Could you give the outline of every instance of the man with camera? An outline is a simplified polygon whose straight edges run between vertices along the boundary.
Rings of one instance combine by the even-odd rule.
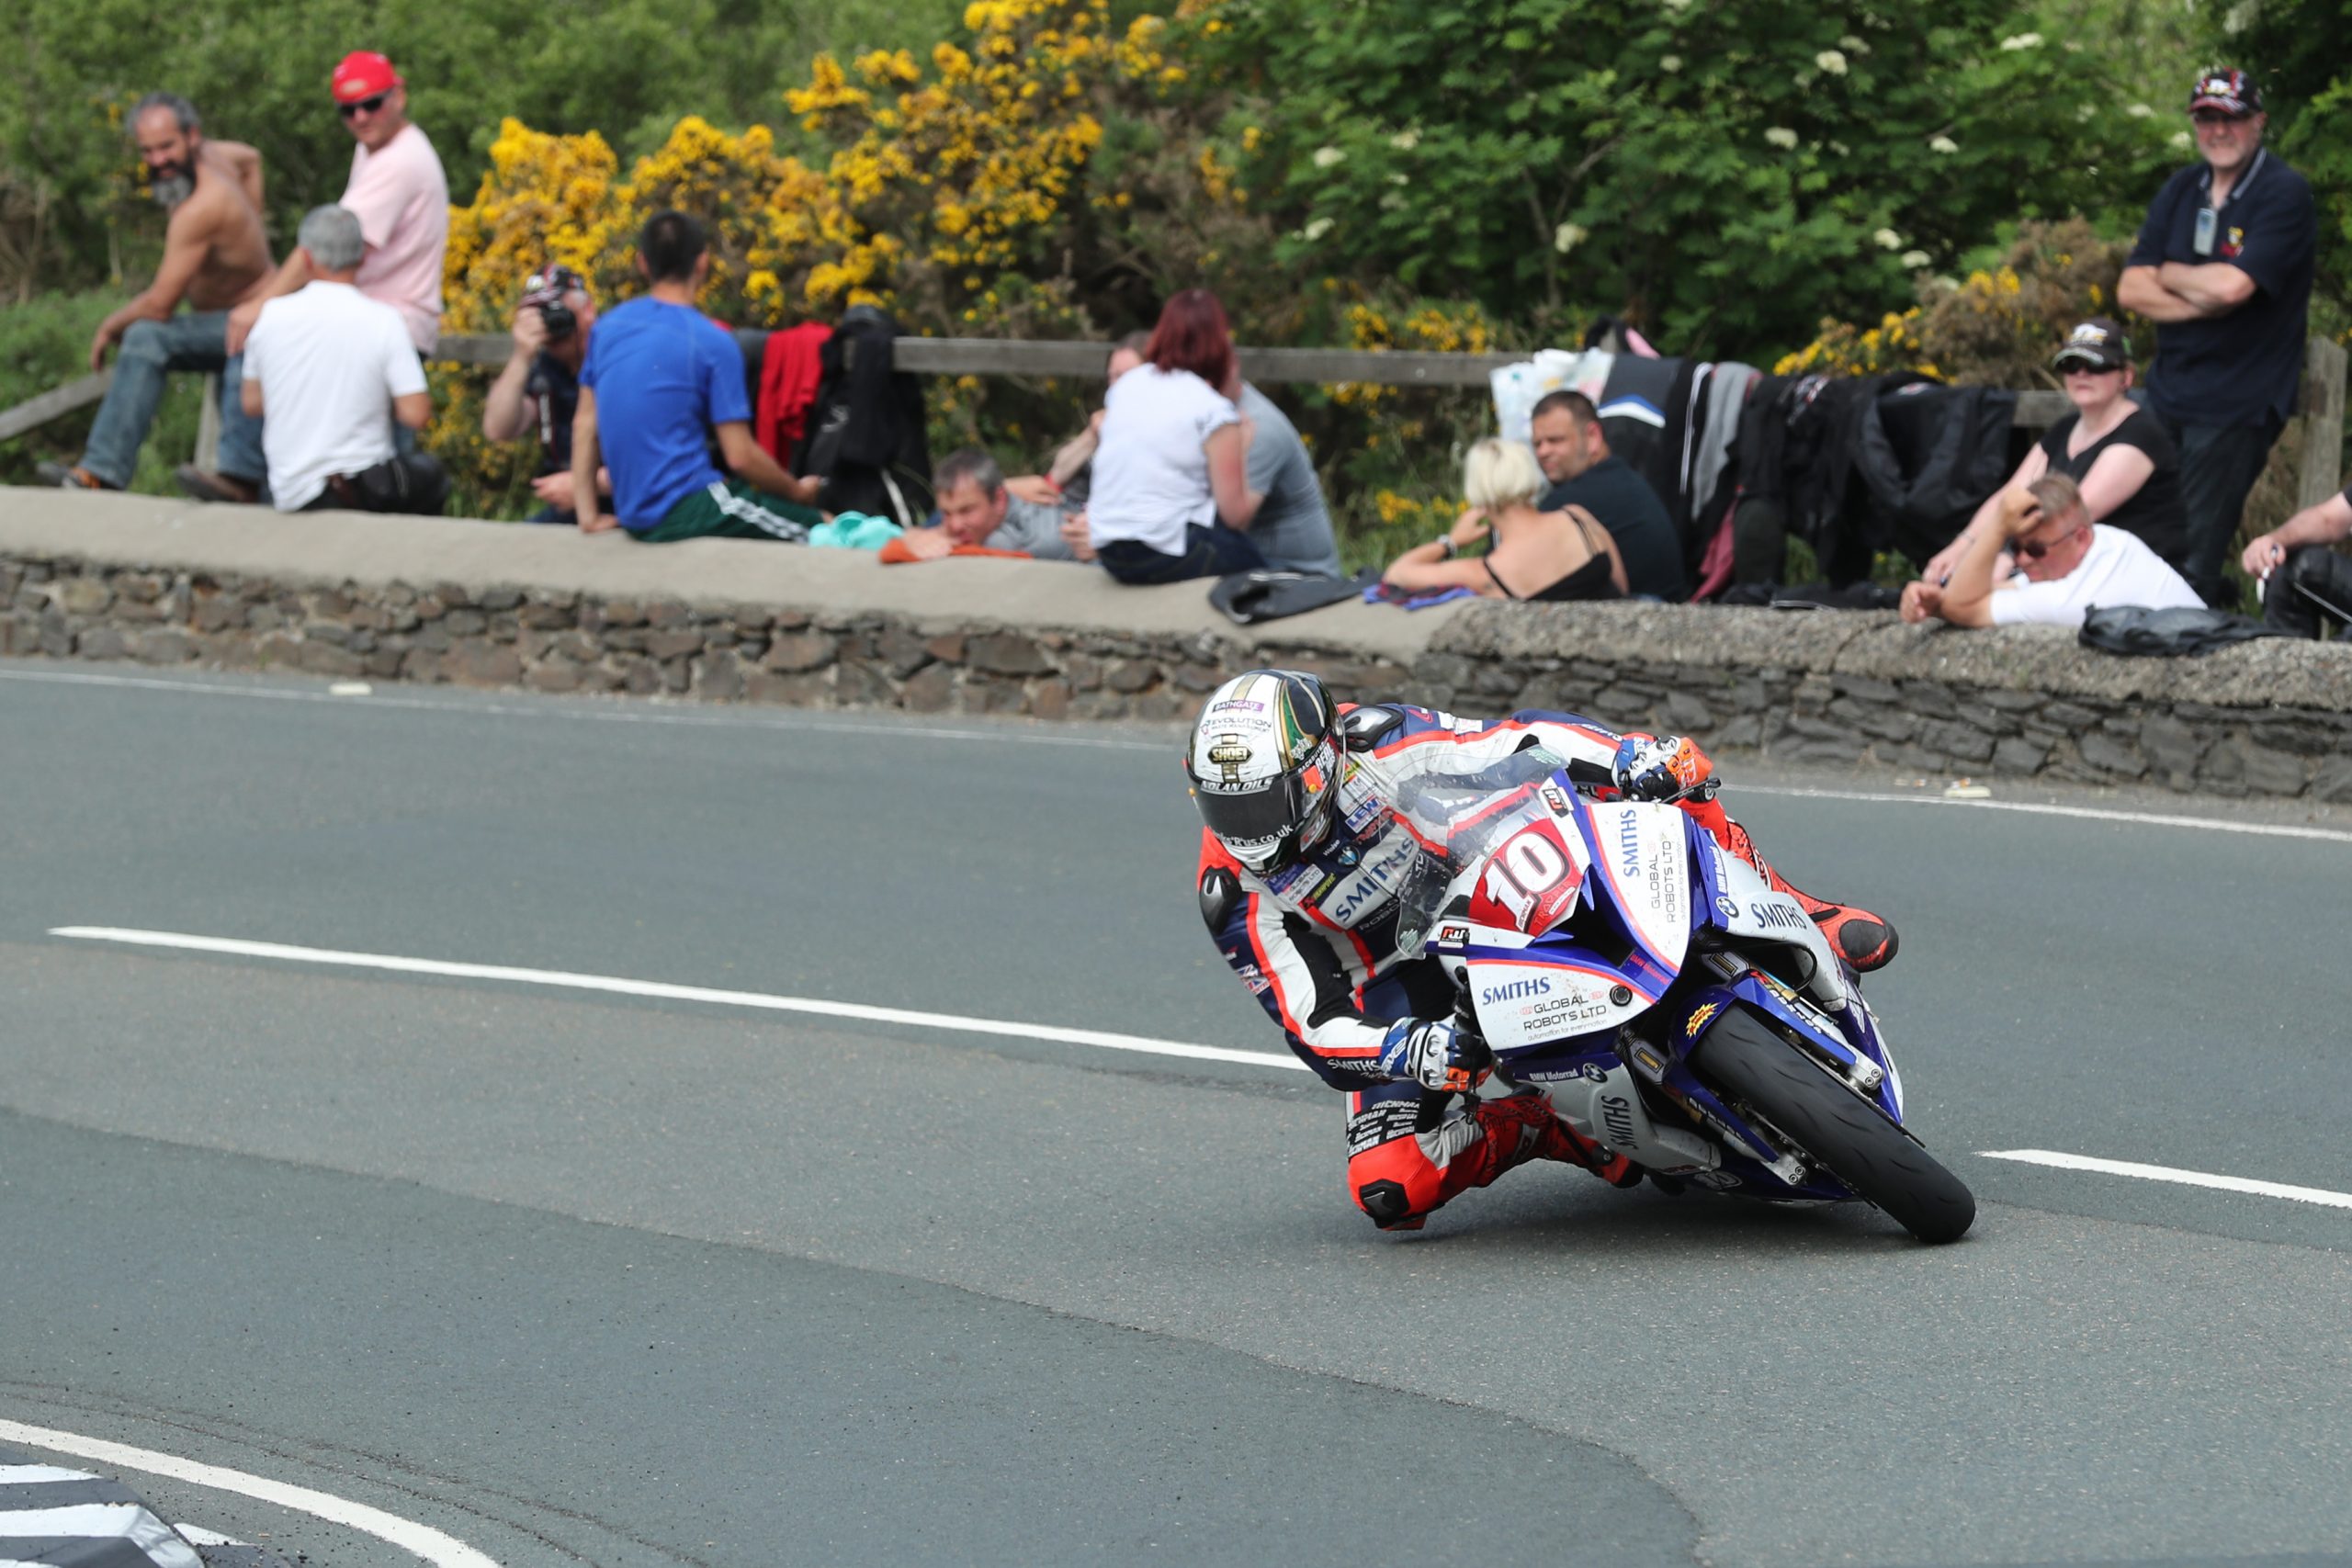
[[[587,355],[589,334],[596,317],[595,303],[580,275],[569,268],[550,265],[528,279],[511,327],[514,352],[488,392],[481,423],[483,436],[493,443],[518,440],[537,432],[540,459],[532,490],[543,504],[526,522],[573,525],[576,521],[571,463],[572,429],[579,400],[579,374]],[[599,471],[599,495],[609,495],[609,477]]]

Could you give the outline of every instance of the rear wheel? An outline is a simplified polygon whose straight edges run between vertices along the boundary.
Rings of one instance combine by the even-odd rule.
[[[1970,1190],[1903,1132],[1745,1009],[1734,1008],[1722,1016],[1693,1054],[1691,1065],[1698,1076],[1734,1100],[1745,1103],[1863,1199],[1876,1205],[1924,1243],[1938,1244],[1956,1240],[1971,1227],[1976,1208]]]

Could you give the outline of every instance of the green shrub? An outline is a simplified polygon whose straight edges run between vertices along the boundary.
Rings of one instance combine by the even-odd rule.
[[[48,294],[0,310],[0,409],[12,408],[85,373],[89,342],[98,323],[123,300],[119,293]],[[200,414],[201,376],[173,377],[141,457],[131,488],[144,493],[175,493],[171,470],[193,456]],[[78,460],[97,405],[93,404],[0,446],[0,483],[34,483],[34,467],[42,458],[69,464]]]

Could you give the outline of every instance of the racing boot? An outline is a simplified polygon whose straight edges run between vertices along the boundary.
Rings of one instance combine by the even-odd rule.
[[[1832,903],[1815,897],[1791,885],[1764,861],[1753,845],[1752,838],[1741,825],[1725,816],[1723,829],[1715,832],[1725,850],[1746,861],[1765,877],[1770,886],[1794,898],[1816,924],[1820,926],[1830,943],[1858,973],[1868,973],[1883,967],[1894,957],[1899,946],[1899,935],[1886,919],[1857,907]]]
[[[1639,1185],[1643,1174],[1626,1156],[1609,1152],[1598,1144],[1583,1136],[1551,1111],[1549,1101],[1541,1095],[1510,1097],[1514,1099],[1532,1098],[1543,1105],[1548,1121],[1535,1156],[1579,1166],[1612,1186],[1622,1189]]]

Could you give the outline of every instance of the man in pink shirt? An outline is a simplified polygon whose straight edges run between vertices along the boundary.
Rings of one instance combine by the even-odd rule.
[[[427,136],[406,118],[405,82],[382,53],[360,51],[346,55],[333,73],[332,92],[340,116],[357,143],[346,188],[338,204],[358,216],[366,247],[356,282],[360,294],[398,309],[421,358],[436,345],[442,301],[441,286],[448,221],[447,190],[443,167]],[[306,254],[297,248],[261,293],[229,312],[228,352],[237,354],[267,299],[294,293],[313,279]],[[200,500],[251,502],[257,499],[249,487],[227,477],[183,470],[182,484]],[[394,433],[403,451],[413,449],[414,434],[403,429]]]

